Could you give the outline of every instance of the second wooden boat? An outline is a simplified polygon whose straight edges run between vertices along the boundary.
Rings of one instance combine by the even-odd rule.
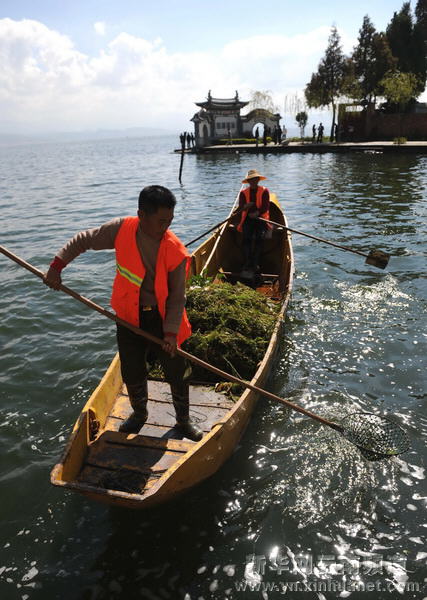
[[[117,354],[104,376],[84,407],[74,427],[67,445],[60,460],[52,470],[51,481],[54,485],[83,494],[91,499],[130,508],[143,509],[170,501],[215,473],[233,452],[248,423],[258,395],[247,388],[234,403],[225,393],[215,391],[213,387],[195,382],[190,386],[190,415],[204,431],[204,437],[198,442],[182,439],[174,428],[175,418],[169,385],[162,381],[149,380],[148,421],[138,434],[127,434],[117,431],[132,409],[121,377],[119,359]],[[291,293],[293,276],[293,256],[290,235],[286,230],[274,228],[270,239],[264,240],[261,258],[261,273],[246,282],[279,304],[276,323],[264,356],[251,380],[252,385],[264,387],[277,349],[279,333]],[[192,255],[192,274],[215,278],[218,274],[232,282],[240,281],[243,261],[241,234],[236,231],[238,216],[215,231]],[[273,193],[270,204],[270,219],[286,225],[286,219]]]

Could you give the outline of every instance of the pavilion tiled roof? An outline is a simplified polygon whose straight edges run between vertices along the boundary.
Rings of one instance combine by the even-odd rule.
[[[220,110],[229,109],[233,110],[240,109],[246,106],[250,102],[239,100],[238,95],[232,98],[223,99],[211,97],[209,93],[207,100],[200,102],[194,103],[199,107],[212,110],[213,109],[218,109]]]

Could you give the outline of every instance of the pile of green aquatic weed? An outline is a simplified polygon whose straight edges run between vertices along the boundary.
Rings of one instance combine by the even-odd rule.
[[[250,380],[253,376],[266,351],[276,320],[279,304],[274,303],[254,290],[240,283],[234,285],[224,282],[198,286],[191,286],[187,291],[187,302],[186,307],[193,333],[183,346],[186,351],[218,368],[243,379]],[[193,374],[192,379],[202,381],[215,382],[220,378],[209,370],[192,364]]]

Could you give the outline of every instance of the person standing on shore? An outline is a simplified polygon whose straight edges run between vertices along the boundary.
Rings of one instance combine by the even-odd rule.
[[[231,130],[230,124],[227,124],[227,145],[232,145],[232,141]]]
[[[191,420],[189,414],[189,387],[188,380],[191,370],[182,356],[176,354],[177,347],[191,335],[191,327],[185,311],[185,287],[190,258],[185,245],[168,229],[174,217],[175,197],[171,191],[162,186],[154,185],[143,188],[139,195],[138,206],[138,216],[118,217],[98,227],[78,233],[57,253],[43,281],[53,289],[58,289],[62,281],[61,272],[69,263],[86,250],[116,249],[116,275],[113,286],[111,304],[118,317],[163,340],[162,346],[153,343],[117,323],[117,340],[123,380],[126,384],[133,413],[122,424],[119,430],[126,433],[138,433],[147,420],[148,382],[147,356],[154,354],[162,365],[166,380],[171,385],[172,399],[176,414],[176,429],[184,436],[192,440],[201,440],[202,432]]]
[[[267,144],[267,126],[264,125],[263,140],[263,145],[266,146]]]

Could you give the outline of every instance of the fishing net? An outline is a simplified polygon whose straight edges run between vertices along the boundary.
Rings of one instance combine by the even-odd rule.
[[[365,262],[374,266],[384,269],[387,265],[389,261],[390,255],[380,250],[376,249],[375,250],[371,250]]]
[[[360,412],[356,412],[351,414],[345,418],[341,424],[343,428],[343,434],[349,441],[357,446],[368,460],[379,460],[401,454],[409,448],[410,443],[407,433],[396,423],[384,417],[376,415],[372,413]]]

